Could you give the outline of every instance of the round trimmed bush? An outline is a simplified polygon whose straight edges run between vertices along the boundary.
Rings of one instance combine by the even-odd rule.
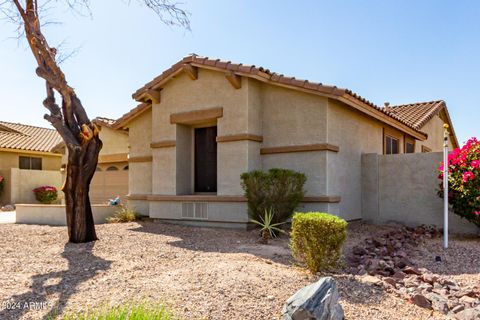
[[[324,269],[332,268],[337,266],[343,244],[347,236],[347,222],[343,219],[327,213],[312,212],[306,213],[294,213],[292,220],[292,227],[290,245],[294,258],[305,263],[309,270],[314,273]]]

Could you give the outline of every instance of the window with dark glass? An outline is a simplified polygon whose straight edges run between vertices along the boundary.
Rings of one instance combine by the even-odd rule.
[[[414,144],[410,142],[406,142],[405,147],[405,153],[414,153]]]
[[[388,136],[386,136],[385,139],[385,154],[398,154],[399,152],[399,140],[395,138]]]
[[[42,158],[30,157],[20,156],[19,159],[19,167],[20,169],[29,170],[42,170]]]

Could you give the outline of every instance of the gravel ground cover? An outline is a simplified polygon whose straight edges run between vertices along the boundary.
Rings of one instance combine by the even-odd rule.
[[[65,227],[4,224],[0,225],[0,319],[45,319],[58,313],[74,312],[132,301],[161,301],[170,306],[181,319],[279,319],[281,309],[287,298],[300,288],[318,279],[322,275],[312,275],[292,262],[286,237],[272,241],[270,245],[258,244],[256,231],[238,231],[178,226],[149,222],[102,225],[96,226],[100,240],[93,244],[64,244],[67,237]],[[338,282],[346,319],[446,319],[443,315],[415,306],[371,284],[363,282],[361,277],[348,274],[340,269],[332,274]],[[442,252],[440,239],[431,240],[411,254],[418,264],[440,274],[445,274],[461,282],[480,281],[480,243],[479,238],[453,238],[448,253]],[[346,244],[346,251],[367,236],[383,232],[391,228],[352,223],[349,228],[349,237]],[[445,263],[435,263],[434,255],[442,255]]]

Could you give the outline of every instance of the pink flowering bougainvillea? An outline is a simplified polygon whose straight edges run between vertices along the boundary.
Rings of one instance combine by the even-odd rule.
[[[471,222],[480,227],[480,143],[476,138],[472,138],[461,148],[456,149],[448,156],[449,186],[448,194],[450,203],[454,213]],[[439,168],[440,172],[439,179],[443,180],[443,175],[444,165],[442,162]],[[439,194],[442,198],[444,194],[443,184],[441,181]]]
[[[35,189],[33,189],[36,199],[40,202],[44,204],[50,204],[56,200],[57,200],[57,190],[55,187],[51,186],[43,186]]]

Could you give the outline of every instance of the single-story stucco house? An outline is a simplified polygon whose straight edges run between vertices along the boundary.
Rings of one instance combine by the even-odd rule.
[[[54,150],[56,145],[62,140],[55,130],[23,124],[0,121],[0,173],[5,179],[5,188],[0,198],[0,205],[20,203],[36,203],[32,189],[44,185],[52,185],[57,187],[61,187],[61,177],[60,173],[61,159],[61,155]]]
[[[141,104],[116,121],[114,128],[128,129],[130,145],[129,164],[129,204],[142,214],[169,222],[208,226],[244,227],[248,224],[247,206],[240,183],[240,175],[245,172],[276,167],[296,170],[307,174],[306,195],[300,209],[328,212],[350,220],[362,218],[361,156],[365,153],[387,154],[438,151],[442,148],[444,122],[449,123],[452,128],[450,138],[451,148],[458,145],[445,102],[441,101],[394,106],[379,107],[349,90],[284,76],[263,68],[189,55],[138,90],[132,96]]]
[[[89,195],[92,203],[95,204],[107,203],[109,199],[112,199],[119,195],[122,201],[126,201],[126,196],[128,193],[128,155],[129,151],[128,138],[128,131],[114,128],[115,120],[103,117],[98,117],[92,120],[100,129],[99,136],[103,143],[103,146],[100,152],[96,171],[91,183]],[[66,149],[63,140],[56,148],[63,154],[62,161],[62,168],[66,168],[67,160]],[[65,170],[63,170],[64,175],[65,175]]]

